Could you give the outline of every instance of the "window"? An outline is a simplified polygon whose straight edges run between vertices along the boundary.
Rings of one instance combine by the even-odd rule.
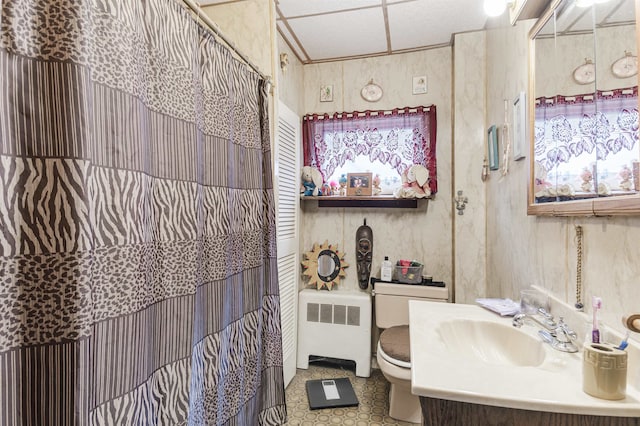
[[[389,111],[371,111],[320,115],[314,114],[305,116],[303,123],[303,141],[304,165],[315,167],[321,171],[325,183],[338,182],[341,176],[348,173],[369,172],[380,177],[381,194],[391,194],[395,188],[401,186],[401,174],[414,164],[424,165],[429,171],[428,185],[432,195],[437,192],[436,155],[436,109],[433,105],[429,107],[406,108]]]

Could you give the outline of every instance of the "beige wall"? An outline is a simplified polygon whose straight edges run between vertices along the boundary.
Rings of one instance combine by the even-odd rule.
[[[437,109],[437,134],[438,192],[434,200],[428,202],[426,208],[399,210],[400,209],[318,208],[306,203],[303,216],[301,250],[309,251],[313,243],[328,240],[346,251],[346,260],[350,265],[343,288],[357,289],[355,254],[355,234],[365,217],[374,234],[373,276],[379,276],[380,265],[385,255],[394,260],[405,258],[421,260],[425,265],[425,272],[450,284],[452,280],[452,245],[451,164],[452,147],[451,132],[452,120],[451,95],[451,48],[443,48],[419,52],[382,57],[309,65],[304,66],[304,113],[315,113],[377,109],[435,104]],[[368,103],[360,97],[360,90],[371,78],[384,89],[384,96],[378,103]],[[412,95],[412,76],[428,75],[428,94]],[[319,102],[320,87],[324,85],[334,85],[334,102]]]
[[[486,98],[485,87],[487,69],[486,62],[486,33],[483,31],[456,35],[454,43],[454,155],[453,164],[454,182],[453,189],[455,196],[460,189],[468,200],[463,215],[453,214],[454,246],[455,301],[459,303],[474,303],[475,299],[486,295],[486,185],[481,179],[483,159],[486,154],[485,109]]]
[[[272,0],[246,0],[241,2],[225,3],[219,5],[203,6],[203,10],[212,21],[217,24],[222,33],[252,62],[259,68],[262,73],[269,76],[273,76],[272,61],[275,49],[275,37],[273,37],[275,25],[275,20]]]
[[[277,97],[301,118],[304,114],[304,105],[303,78],[304,72],[302,63],[300,62],[279,33],[277,34],[278,60],[281,53],[286,53],[290,62],[285,72],[279,66],[276,75],[276,83]]]

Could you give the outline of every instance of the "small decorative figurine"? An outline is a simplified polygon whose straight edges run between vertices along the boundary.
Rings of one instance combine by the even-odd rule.
[[[301,176],[302,184],[301,193],[305,196],[315,196],[322,195],[321,188],[323,183],[323,179],[322,175],[319,170],[313,167],[309,166],[303,166]]]
[[[534,192],[536,197],[542,197],[550,195],[549,190],[553,185],[547,180],[548,173],[546,169],[543,164],[536,160],[534,167],[535,167],[534,177],[535,175],[534,186]]]
[[[373,189],[372,191],[373,195],[379,195],[382,191],[381,187],[380,186],[381,180],[379,174],[376,174],[373,179],[372,184],[373,182]]]
[[[339,179],[339,195],[342,196],[346,196],[346,191],[347,179],[346,174],[342,174],[340,178]]]
[[[591,170],[588,169],[590,168],[585,167],[582,172],[581,171],[580,177],[582,180],[581,189],[585,192],[591,192],[592,190],[592,184],[593,176]]]
[[[621,179],[620,184],[620,188],[625,191],[629,191],[631,190],[632,182],[631,180],[632,176],[632,172],[630,168],[626,165],[625,164],[619,173],[619,175]]]
[[[397,198],[422,198],[430,196],[431,192],[428,184],[429,172],[427,168],[422,165],[414,164],[407,169],[402,175],[402,187],[396,189],[393,195]]]
[[[333,180],[329,182],[329,183],[331,191],[329,195],[335,196],[339,195],[338,182],[334,180]]]
[[[364,224],[357,229],[356,234],[356,252],[357,266],[358,284],[361,289],[367,289],[368,287],[371,269],[371,265],[373,252],[373,233],[371,228],[366,225],[366,219],[364,219]]]

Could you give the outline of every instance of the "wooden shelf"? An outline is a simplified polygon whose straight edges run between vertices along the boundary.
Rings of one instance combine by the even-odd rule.
[[[342,208],[417,208],[420,200],[427,200],[430,198],[395,198],[391,196],[348,196],[344,197],[340,196],[305,196],[301,197],[301,202],[317,201],[319,207]]]

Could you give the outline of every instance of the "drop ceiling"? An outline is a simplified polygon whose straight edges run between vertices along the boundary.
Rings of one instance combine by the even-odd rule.
[[[274,0],[276,9],[276,24],[279,32],[301,62],[305,64],[372,56],[386,55],[452,45],[453,34],[482,30],[496,24],[483,12],[483,0]],[[597,14],[596,23],[605,24],[622,20],[619,15],[628,16],[634,5],[634,0],[612,0]],[[589,27],[592,21],[589,15],[571,4],[563,25],[565,31],[579,31]],[[538,16],[550,0],[527,0],[530,16],[520,16],[527,19]],[[222,5],[230,3],[241,3],[248,0],[201,0],[200,5]]]
[[[277,0],[276,5],[278,30],[303,63],[317,62],[365,56],[382,55],[449,45],[453,33],[480,30],[485,26],[487,18],[482,9],[482,1],[478,0],[327,0],[323,1]]]
[[[276,28],[303,64],[361,57],[383,55],[450,45],[453,33],[480,30],[484,28],[487,18],[483,11],[482,0],[276,0]],[[200,1],[201,5],[222,4],[239,1],[219,0]]]

